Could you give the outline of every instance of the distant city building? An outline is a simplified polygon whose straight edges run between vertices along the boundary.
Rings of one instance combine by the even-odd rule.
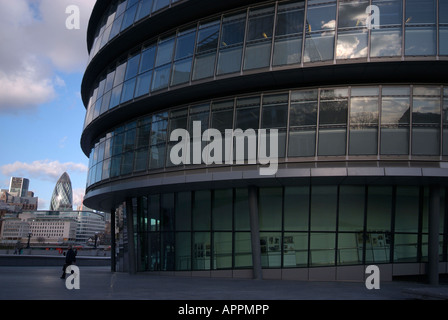
[[[34,197],[34,193],[27,191],[25,196],[20,196],[14,195],[17,193],[11,193],[6,190],[2,189],[0,193],[0,202],[8,206],[8,212],[14,212],[18,213],[23,211],[36,210],[38,209],[38,197]]]
[[[95,236],[105,233],[105,220],[103,215],[99,213],[88,211],[31,211],[15,215],[10,215],[4,218],[3,224],[0,228],[0,238],[2,243],[17,243],[17,240],[25,244],[28,240],[28,235],[31,234],[29,243],[33,246],[45,245],[88,244],[89,240],[94,242]]]
[[[68,174],[65,171],[64,173],[57,182],[51,198],[50,211],[69,211],[73,210],[73,201],[72,186],[70,178]]]
[[[11,177],[10,181],[9,192],[11,194],[18,197],[27,197],[28,195],[29,183],[29,179],[18,177]]]

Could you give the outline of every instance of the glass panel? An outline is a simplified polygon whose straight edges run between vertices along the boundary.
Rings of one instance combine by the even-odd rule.
[[[378,57],[397,56],[401,56],[402,46],[402,33],[401,29],[395,28],[391,28],[387,29],[383,28],[384,29],[375,29],[371,30],[371,51],[370,53],[371,57]]]
[[[448,155],[448,98],[445,97],[444,101],[443,102],[443,155]]]
[[[284,230],[293,231],[308,231],[309,211],[309,186],[304,186],[302,187],[285,187],[284,202]]]
[[[248,192],[247,188],[236,188],[235,191],[234,217],[235,221],[235,230],[239,231],[244,230],[250,230],[249,204],[248,196]],[[250,238],[250,233],[248,237]]]
[[[418,243],[418,236],[415,234],[395,234],[394,241],[394,262],[417,262],[417,253],[419,248]]]
[[[210,232],[195,232],[193,235],[193,270],[211,270],[211,249]]]
[[[201,53],[206,52],[211,50],[215,51],[217,47],[219,34],[219,21],[212,21],[214,22],[202,23],[199,27],[198,38],[196,46],[196,52]]]
[[[134,21],[138,6],[136,5],[134,5],[125,12],[122,25],[121,26],[121,30],[123,30],[132,25]]]
[[[244,36],[246,20],[246,12],[224,16],[223,19],[222,31],[220,47],[221,49],[229,46],[238,45],[242,45],[244,40]]]
[[[277,14],[276,37],[274,51],[274,65],[279,65],[300,63],[301,59],[303,26],[304,20],[304,3],[296,1],[290,1],[279,4]]]
[[[419,218],[419,187],[412,187],[398,186],[396,193],[396,201],[395,224],[395,232],[418,232]]]
[[[306,267],[308,264],[308,233],[284,233],[283,242],[283,267]]]
[[[281,233],[276,233],[260,232],[261,261],[262,267],[265,268],[281,268]]]
[[[161,230],[164,231],[174,231],[174,223],[175,219],[174,218],[175,214],[174,207],[174,193],[166,193],[161,195]]]
[[[250,232],[236,232],[235,235],[235,268],[246,268],[252,266],[252,255],[251,236]]]
[[[273,34],[274,14],[274,6],[270,6],[250,10],[249,15],[249,19],[247,35],[247,41],[244,66],[245,70],[270,66],[271,42]]]
[[[436,21],[436,16],[437,0],[406,0],[406,19],[405,21],[406,25],[419,24],[434,24]]]
[[[189,30],[178,35],[177,40],[175,54],[175,60],[178,60],[186,57],[190,57],[194,54],[194,49],[196,34],[195,30],[192,32]]]
[[[194,192],[193,197],[193,207],[192,211],[193,217],[193,230],[210,230],[211,224],[211,194],[210,190],[206,190],[202,191],[198,191]]]
[[[412,121],[413,125],[412,140],[412,154],[419,155],[439,155],[440,151],[440,98],[420,98],[414,97],[413,102],[413,108]]]
[[[235,127],[243,130],[252,129],[258,130],[259,124],[260,102],[260,97],[253,97],[251,98],[241,98],[237,100],[237,105],[236,122]]]
[[[379,187],[373,186],[369,186],[368,189],[367,212],[367,229],[368,233],[365,239],[366,245],[366,263],[373,262],[389,262],[390,258],[391,217],[392,203],[392,187],[383,186]],[[359,234],[358,243],[362,243],[363,239],[362,234]]]
[[[169,6],[170,2],[170,0],[154,0],[154,3],[153,12],[155,12],[165,7]]]
[[[153,1],[154,0],[141,0],[140,3],[139,8],[137,12],[136,21],[141,19],[144,17],[148,16],[151,12]]]
[[[127,62],[124,62],[116,68],[114,83],[113,87],[114,86],[115,87],[123,82],[125,74]]]
[[[224,74],[236,72],[239,72],[241,68],[241,64],[242,46],[234,47],[229,48],[221,49],[219,53],[218,66],[217,74]]]
[[[338,220],[339,226],[339,231],[355,231],[362,232],[364,228],[364,216],[365,194],[365,186],[340,186],[339,203],[339,216]]]
[[[337,198],[337,186],[312,186],[311,193],[312,191],[311,200],[311,231],[335,231],[336,229]]]
[[[416,56],[423,55],[427,56],[436,54],[436,48],[437,38],[436,31],[435,27],[407,27],[405,37],[405,55],[412,56]]]
[[[369,1],[363,0],[358,0],[356,1],[347,1],[339,3],[339,8],[338,13],[339,11],[338,22],[338,28],[352,28],[365,27],[366,20],[368,16],[365,9],[369,6]]]
[[[176,193],[176,204],[175,223],[177,231],[181,230],[186,231],[191,230],[191,192],[187,191],[188,192],[180,192]],[[187,255],[190,256],[190,254]]]
[[[215,67],[215,58],[216,54],[217,53],[213,52],[209,54],[196,55],[194,62],[193,79],[194,80],[202,79],[205,78],[213,76]]]
[[[215,232],[213,235],[213,267],[215,269],[228,269],[232,268],[232,232]]]
[[[304,57],[304,62],[312,62],[332,60],[334,56],[334,42],[335,32],[325,32],[323,33],[318,33],[306,34],[305,50]]]
[[[142,73],[146,71],[151,70],[154,66],[156,48],[155,46],[151,46],[143,51],[141,61],[140,68],[139,72]]]
[[[137,54],[137,55],[133,57],[128,60],[126,72],[124,80],[128,80],[136,76],[139,68],[140,54]]]
[[[213,196],[213,201],[212,214],[213,230],[232,230],[233,220],[232,215],[233,193],[232,189],[225,189],[223,190],[215,190]],[[230,248],[232,247],[230,240]]]
[[[137,77],[135,93],[136,98],[149,93],[152,75],[152,71],[149,71]]]
[[[307,20],[306,32],[309,33],[321,30],[334,30],[336,22],[336,6],[335,1],[327,1],[330,3],[319,5],[314,5],[310,2],[309,2],[307,14]]]
[[[287,126],[288,101],[289,95],[287,94],[280,94],[278,95],[265,95],[263,98],[263,102],[262,121],[261,128],[283,128]]]
[[[179,61],[175,62],[173,68],[172,72],[171,85],[176,85],[189,82],[190,78],[190,74],[192,66],[192,59],[186,59]]]
[[[191,240],[191,232],[176,232],[176,248],[175,252],[176,256],[176,270],[180,271],[187,270],[191,270],[191,259],[192,259],[191,255],[192,251]]]
[[[378,136],[378,98],[359,98],[351,98],[350,119],[350,135],[349,154],[367,155],[372,154],[377,154],[378,142],[377,144]]]
[[[370,232],[376,231],[380,231],[388,233],[391,231],[391,221],[392,199],[392,187],[384,186],[369,186],[368,189],[367,214],[367,231]]]
[[[403,17],[402,10],[402,0],[372,0],[372,5],[377,5],[380,10],[380,26],[400,25],[401,27],[402,21],[402,15]]]
[[[281,230],[282,220],[282,188],[259,188],[259,218],[260,230]]]
[[[159,41],[159,43],[157,51],[157,55],[155,65],[157,67],[164,65],[168,63],[171,63],[173,57],[174,41],[174,37],[166,39],[164,39]]]
[[[360,238],[361,233],[339,233],[338,238],[337,261],[338,265],[362,264],[363,254],[363,246],[362,237]]]
[[[311,266],[316,266],[335,265],[335,233],[311,233],[310,236],[310,262],[309,260]]]
[[[389,97],[383,96],[382,102],[381,123],[381,154],[409,154],[409,133],[410,111],[410,99],[403,97]]]
[[[162,67],[157,68],[154,70],[153,79],[151,87],[151,91],[155,91],[163,89],[168,87],[170,76],[171,65],[169,64]]]
[[[356,30],[346,31],[339,31],[338,36],[337,46],[336,50],[337,54],[336,59],[351,59],[358,58],[367,57],[367,49],[368,51],[367,40],[368,42],[367,36],[368,34],[366,28],[360,31]]]
[[[110,102],[109,109],[111,109],[115,107],[120,103],[120,99],[123,85],[121,84],[113,89],[112,92]]]
[[[123,90],[120,103],[123,103],[133,99],[136,80],[135,78],[125,82],[123,86]]]

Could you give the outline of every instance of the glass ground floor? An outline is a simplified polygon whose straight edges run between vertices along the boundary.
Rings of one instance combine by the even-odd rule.
[[[130,253],[130,259],[135,260],[135,271],[182,271],[251,269],[253,265],[253,238],[256,237],[262,268],[308,268],[326,266],[341,266],[392,263],[418,263],[428,261],[428,250],[430,187],[409,185],[292,185],[277,187],[256,187],[256,223],[249,199],[249,188],[214,189],[152,194],[128,199],[119,209],[118,217],[124,217],[123,230],[133,237],[125,236],[126,247]],[[448,189],[440,188],[439,241],[439,261],[447,262],[448,233],[446,200]],[[258,230],[253,233],[254,224]]]

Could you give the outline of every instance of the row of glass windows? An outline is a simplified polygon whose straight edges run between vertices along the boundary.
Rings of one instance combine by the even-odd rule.
[[[173,4],[182,0],[115,0],[110,3],[97,28],[95,35],[93,44],[90,53],[90,60],[97,54],[100,49],[121,32],[140,20]]]
[[[159,113],[148,115],[122,125],[101,138],[91,150],[87,186],[103,180],[133,173],[173,167],[170,156],[171,150],[179,141],[170,142],[171,133],[177,129],[186,129],[193,138],[193,122],[200,121],[202,133],[209,128],[217,129],[224,135],[226,129],[240,129],[245,130],[278,129],[278,154],[280,158],[291,158],[325,156],[397,156],[401,155],[428,156],[448,155],[448,88],[437,86],[411,86],[381,86],[308,89],[259,94],[252,96],[232,98],[172,109]],[[231,156],[222,150],[223,162],[231,160]],[[250,156],[245,149],[246,160]]]
[[[368,263],[413,262],[426,261],[428,246],[428,191],[427,187],[401,186],[360,186],[342,185],[338,186],[297,186],[260,188],[258,194],[261,255],[263,268],[300,267],[331,265],[349,265]],[[252,267],[252,253],[247,188],[237,188],[161,194],[133,199],[134,232],[139,270],[202,270]],[[446,260],[445,195],[442,191],[440,222],[440,258]]]
[[[338,10],[335,1],[308,1],[306,6],[304,1],[276,2],[266,6],[250,8],[234,13],[225,14],[216,19],[200,21],[192,27],[186,27],[140,47],[112,66],[99,78],[91,93],[85,123],[85,127],[95,118],[121,104],[172,86],[176,86],[211,77],[271,66],[294,65],[303,62],[329,61],[333,64],[333,59],[346,59],[393,56],[436,56],[438,46],[440,55],[448,55],[448,3],[440,0],[439,9],[440,16],[437,20],[437,0],[417,1],[407,0],[405,20],[402,15],[403,0],[373,0],[372,3],[380,8],[381,28],[369,30],[366,25],[367,15],[365,11],[370,2],[361,0],[345,2],[340,0]],[[335,21],[337,11],[338,15],[337,26]]]

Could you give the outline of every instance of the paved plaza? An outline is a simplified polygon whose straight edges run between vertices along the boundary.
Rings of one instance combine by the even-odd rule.
[[[426,298],[432,299],[448,297],[448,285],[443,283],[435,288],[424,283],[399,281],[381,283],[380,290],[368,290],[363,282],[311,282],[276,280],[256,280],[246,279],[212,278],[161,276],[148,273],[140,273],[133,275],[127,273],[111,272],[109,267],[80,267],[80,289],[67,289],[65,280],[60,279],[61,273],[61,267],[49,266],[45,267],[0,267],[0,300],[234,300],[402,300]]]

